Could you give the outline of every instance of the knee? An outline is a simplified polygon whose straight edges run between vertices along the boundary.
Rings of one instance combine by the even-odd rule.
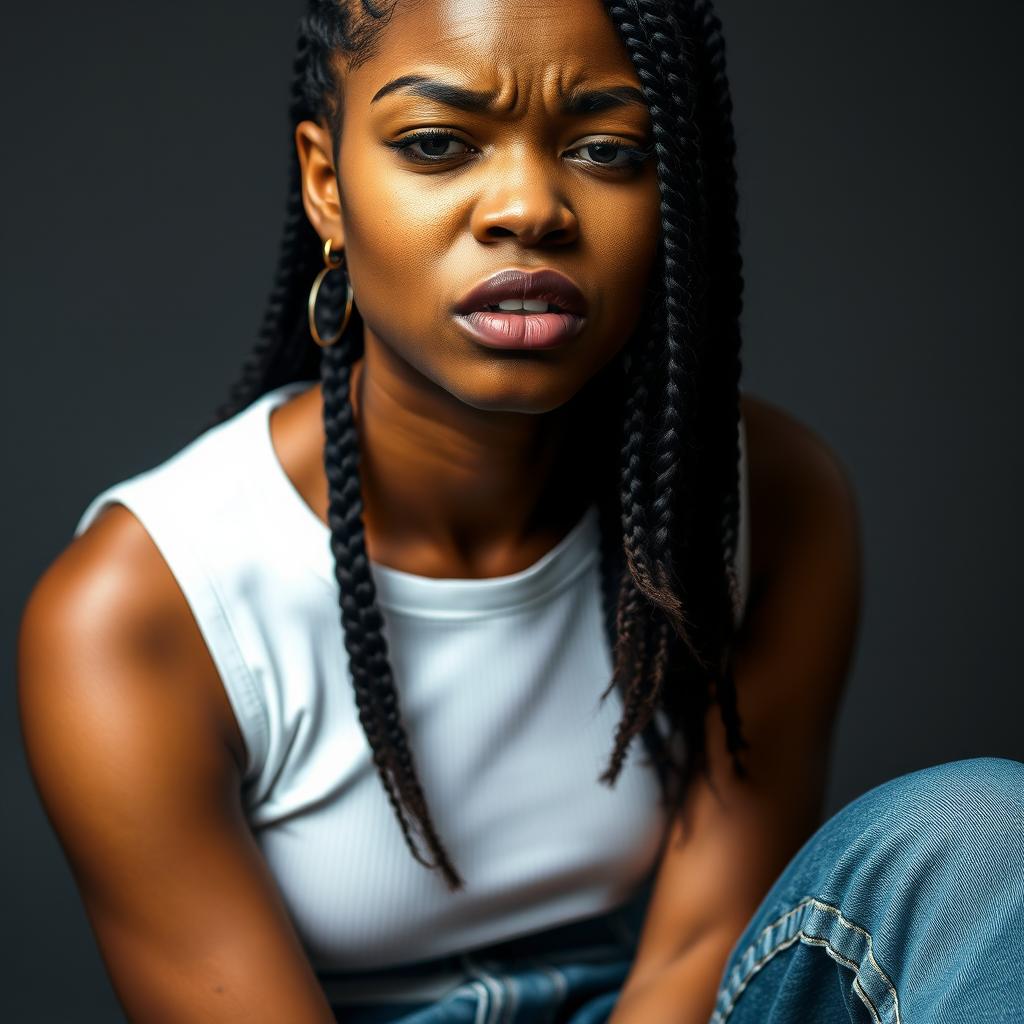
[[[1020,802],[1024,782],[1024,762],[995,756],[981,756],[962,760],[948,761],[912,772],[902,778],[917,779],[926,787],[937,787],[942,790],[953,791],[962,790],[1007,796]]]
[[[862,871],[869,864],[881,873],[896,878],[939,876],[961,879],[968,890],[985,880],[989,886],[996,878],[1014,890],[1024,890],[1024,762],[994,757],[981,757],[938,764],[889,780],[860,797],[849,808],[851,815],[844,830],[851,843],[847,852]]]
[[[1012,842],[1020,851],[1024,835],[1024,762],[996,757],[979,757],[937,764],[902,776],[878,787],[891,799],[897,816],[912,825],[916,823],[941,830],[952,838],[961,837],[974,841]]]

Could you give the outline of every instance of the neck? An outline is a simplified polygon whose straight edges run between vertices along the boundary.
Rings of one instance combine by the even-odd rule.
[[[573,421],[574,402],[544,414],[479,410],[466,404],[369,339],[364,356],[354,365],[351,397],[359,435],[365,523],[378,542],[376,560],[389,564],[416,559],[422,568],[433,566],[437,575],[466,576],[501,575],[531,563],[562,537],[584,512],[594,493],[591,462],[580,446],[580,424]]]
[[[596,495],[597,475],[605,460],[616,457],[608,433],[608,406],[600,404],[603,386],[572,399],[550,413],[530,414],[474,409],[387,352],[386,347],[368,340],[364,355],[353,365],[349,394],[359,439],[361,489],[367,553],[372,561],[419,575],[455,578],[503,576],[532,565],[570,530]],[[322,387],[318,384],[271,414],[271,431],[278,456],[287,474],[317,515],[326,522],[327,484],[323,463]]]

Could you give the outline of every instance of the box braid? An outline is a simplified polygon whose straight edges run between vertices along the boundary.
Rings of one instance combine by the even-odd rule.
[[[614,783],[630,742],[661,703],[684,738],[688,755],[680,767],[683,792],[696,770],[705,766],[703,717],[712,699],[718,705],[736,772],[745,774],[737,752],[745,745],[735,701],[733,654],[738,585],[733,565],[737,540],[739,461],[738,441],[742,267],[739,252],[734,137],[721,24],[707,0],[685,3],[605,0],[608,13],[628,49],[651,112],[661,196],[663,286],[654,331],[639,363],[627,358],[628,392],[621,494],[623,542],[628,571],[619,594],[620,649],[613,682],[624,686],[625,704],[611,760],[600,780]],[[660,421],[652,425],[646,412],[648,376],[661,377]],[[661,696],[668,669],[678,681]],[[646,466],[639,452],[655,453]]]
[[[601,535],[601,592],[605,630],[612,655],[612,679],[600,699],[618,687],[624,704],[609,762],[599,781],[613,787],[635,736],[641,734],[658,775],[665,807],[675,809],[697,771],[706,771],[704,718],[713,703],[722,717],[734,770],[745,774],[737,752],[744,746],[732,677],[738,589],[733,563],[737,544],[740,327],[742,288],[732,114],[721,25],[709,0],[602,0],[631,58],[651,113],[660,195],[659,272],[649,286],[638,326],[628,343],[584,392],[611,388],[611,426],[596,483]],[[350,70],[369,59],[399,0],[311,0],[299,26],[289,106],[289,189],[279,262],[257,341],[228,397],[203,430],[232,417],[268,391],[291,381],[322,380],[328,514],[343,633],[358,715],[389,802],[414,859],[441,873],[452,892],[465,886],[433,825],[403,724],[365,543],[357,432],[350,400],[351,369],[362,353],[363,324],[355,305],[341,341],[323,350],[310,339],[304,313],[308,290],[321,264],[322,243],[305,216],[291,130],[301,119],[330,125],[337,157],[344,103],[334,61],[343,58]],[[339,315],[343,288],[325,288],[321,302],[328,315]]]

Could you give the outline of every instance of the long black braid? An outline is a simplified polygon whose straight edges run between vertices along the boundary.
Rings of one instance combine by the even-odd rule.
[[[617,688],[624,705],[608,766],[598,781],[614,786],[634,736],[641,735],[660,780],[665,807],[677,808],[696,772],[706,770],[704,719],[711,704],[717,704],[736,773],[745,773],[737,752],[743,747],[733,676],[737,582],[733,566],[738,534],[740,323],[743,284],[737,215],[735,148],[722,28],[709,0],[603,0],[609,17],[627,50],[650,108],[660,194],[659,272],[650,284],[639,324],[622,351],[585,389],[620,411],[618,437],[608,434],[596,485],[601,527],[601,592],[613,670],[602,700]],[[440,872],[453,892],[464,885],[433,825],[404,727],[365,544],[357,433],[350,396],[352,367],[362,355],[363,324],[356,305],[340,342],[324,350],[308,334],[305,306],[312,279],[322,264],[322,242],[305,217],[291,130],[305,118],[330,126],[337,156],[343,99],[334,61],[343,58],[350,70],[370,58],[397,0],[311,0],[299,28],[289,112],[290,189],[279,262],[258,340],[228,398],[204,429],[230,418],[267,392],[290,381],[322,380],[329,523],[344,637],[357,710],[382,783],[413,857]],[[338,314],[343,291],[336,286],[322,294],[326,313]]]

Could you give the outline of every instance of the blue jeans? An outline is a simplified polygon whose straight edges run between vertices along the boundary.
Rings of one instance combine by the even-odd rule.
[[[826,822],[790,860],[734,945],[721,980],[711,1024],[987,1024],[1024,1022],[1024,763],[997,758],[978,758],[937,765],[893,779],[858,797]],[[347,1024],[606,1024],[629,969],[650,891],[650,881],[629,904],[609,914],[505,943],[410,966],[324,980],[330,998],[332,984],[344,991],[335,1013]]]

